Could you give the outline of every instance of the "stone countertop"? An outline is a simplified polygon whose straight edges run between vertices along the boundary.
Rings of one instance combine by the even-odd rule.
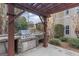
[[[31,35],[26,37],[26,39],[21,39],[21,36],[14,36],[16,41],[17,38],[18,39],[22,42],[24,42],[32,40],[38,40],[42,37],[43,33],[38,33],[40,32],[36,33],[38,32],[34,33]],[[0,42],[7,42],[8,38],[8,36],[6,35],[0,35]]]
[[[8,38],[8,36],[1,36],[0,38],[0,42],[7,42]],[[20,36],[14,36],[15,40],[20,38]]]
[[[31,34],[36,36],[37,35],[43,35],[45,33],[39,32],[34,32],[36,33],[33,33]]]
[[[32,33],[32,35],[35,35],[38,39],[39,40],[44,38],[44,33],[42,32],[35,32],[37,33]]]
[[[16,39],[18,39],[22,42],[24,42],[37,39],[37,37],[33,36],[27,36],[26,39],[21,39],[21,37],[19,36],[14,36],[16,41]],[[7,36],[4,36],[0,37],[0,42],[7,42],[8,38]]]
[[[27,37],[25,38],[27,39],[20,39],[21,42],[31,41],[32,40],[36,40],[38,38],[34,36],[29,36]]]

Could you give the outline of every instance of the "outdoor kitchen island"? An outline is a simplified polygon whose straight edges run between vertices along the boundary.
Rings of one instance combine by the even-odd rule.
[[[31,49],[36,47],[38,42],[38,40],[36,36],[27,36],[26,39],[19,39],[18,46],[18,53],[24,52]]]
[[[4,55],[7,54],[8,48],[8,35],[0,35],[0,55]],[[21,36],[14,36],[14,39],[16,40],[14,40],[16,44],[15,45],[15,52],[16,52],[18,44],[17,46],[17,44],[20,37]]]
[[[22,35],[15,34],[17,35],[14,36],[15,42],[15,54],[23,53],[24,52],[31,49],[36,47],[40,44],[40,40],[43,40],[44,38],[43,33],[41,32],[33,32],[35,33],[31,33],[30,35],[25,35],[25,37],[26,38],[22,39]],[[4,35],[0,35],[0,56],[3,55],[7,55],[8,47],[8,35],[2,34]],[[41,43],[42,43],[42,42],[41,41]]]
[[[21,39],[21,36],[17,36],[13,37],[15,38],[15,53],[17,54],[25,51],[33,48],[37,46],[37,41],[38,43],[37,38],[38,37],[32,36],[27,36],[26,39]],[[2,37],[0,37],[0,55],[4,55],[7,54],[8,46],[8,37],[6,36],[7,37],[4,36]]]

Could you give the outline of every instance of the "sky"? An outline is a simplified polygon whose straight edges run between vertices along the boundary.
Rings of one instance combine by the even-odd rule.
[[[30,19],[27,21],[31,21],[35,24],[41,22],[40,18],[38,18],[40,17],[36,15],[31,13],[28,14],[28,12],[24,12],[21,16],[23,16],[27,19]],[[29,15],[29,16],[28,17],[28,15]]]

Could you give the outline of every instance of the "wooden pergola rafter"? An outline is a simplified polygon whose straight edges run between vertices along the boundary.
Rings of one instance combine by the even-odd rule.
[[[14,39],[14,22],[15,16],[16,18],[20,15],[25,11],[27,11],[38,15],[42,17],[44,26],[44,38],[43,42],[44,40],[43,46],[46,47],[48,46],[48,41],[49,37],[48,39],[47,25],[48,18],[51,16],[49,15],[55,13],[68,9],[78,6],[79,6],[79,3],[17,3],[11,4],[12,3],[8,4],[8,22],[9,20],[8,29],[8,55],[10,56],[11,55],[15,55],[14,47],[15,49],[14,44],[15,44]],[[25,10],[23,12],[17,15],[14,15],[14,9],[15,7],[20,9]],[[13,23],[10,23],[11,22]]]
[[[24,4],[15,4],[15,7],[18,8],[22,9],[27,11],[41,16],[41,15],[44,16],[47,14],[37,11],[39,9],[33,10],[36,8],[32,7],[30,9],[30,5]]]
[[[78,3],[73,3],[75,4],[71,3],[27,3],[21,4],[17,3],[19,4],[14,4],[17,5],[22,6],[26,8],[30,9],[30,11],[35,13],[35,10],[37,14],[38,12],[38,16],[40,14],[44,16],[47,16],[54,13],[62,11],[68,9],[75,7],[79,5]],[[23,8],[21,7],[20,7],[21,9]],[[16,5],[16,7],[17,7],[17,6]]]

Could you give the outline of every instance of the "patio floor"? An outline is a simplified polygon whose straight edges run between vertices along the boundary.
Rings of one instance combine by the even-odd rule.
[[[42,47],[42,45],[39,45],[38,47],[27,51],[19,54],[18,56],[79,56],[79,53],[66,49],[56,46],[49,44],[47,48]]]

